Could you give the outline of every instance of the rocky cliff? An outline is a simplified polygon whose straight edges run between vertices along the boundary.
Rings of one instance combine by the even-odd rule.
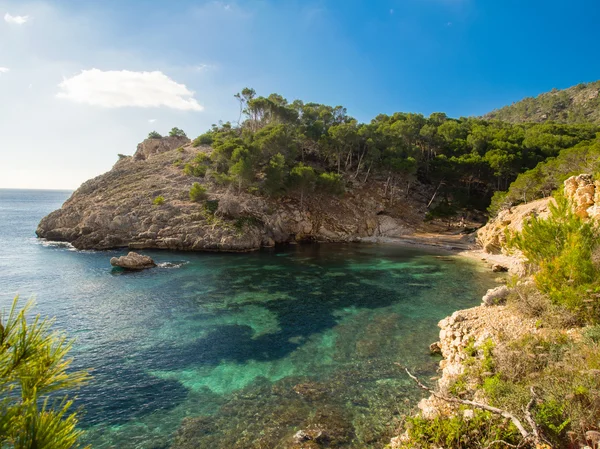
[[[500,211],[498,215],[489,221],[485,226],[478,230],[476,240],[484,252],[492,254],[508,254],[505,245],[507,232],[511,233],[518,232],[522,229],[524,222],[532,216],[545,217],[550,213],[549,205],[553,198],[544,198],[535,201],[523,204]],[[565,182],[563,190],[564,195],[571,203],[575,212],[582,218],[597,220],[600,216],[600,181],[594,179],[592,175],[586,174],[569,177]]]
[[[357,240],[364,237],[398,237],[413,231],[414,227],[421,223],[426,212],[425,203],[428,192],[424,190],[419,200],[419,189],[415,189],[408,200],[403,194],[395,196],[393,206],[384,195],[384,181],[375,180],[366,184],[349,182],[345,193],[342,197],[316,193],[304,201],[303,208],[294,196],[278,199],[269,198],[254,192],[241,191],[232,186],[220,186],[210,179],[185,175],[182,167],[200,152],[211,153],[208,147],[194,148],[186,138],[168,137],[160,139],[149,139],[140,144],[134,156],[122,156],[110,171],[84,183],[61,207],[44,218],[38,226],[37,235],[45,239],[70,242],[78,249],[106,249],[120,247],[184,250],[245,251],[284,242],[310,240],[315,241],[340,242]],[[196,181],[207,188],[207,201],[195,202],[190,200],[189,190]]]

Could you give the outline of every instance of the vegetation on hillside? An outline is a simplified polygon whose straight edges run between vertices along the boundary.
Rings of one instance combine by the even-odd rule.
[[[596,228],[573,213],[565,199],[557,198],[557,204],[546,221],[534,218],[525,224],[522,232],[511,237],[510,244],[522,251],[527,258],[529,270],[533,275],[533,283],[527,279],[514,280],[508,305],[514,314],[536,320],[537,333],[525,335],[517,340],[509,338],[500,331],[498,341],[488,340],[478,347],[469,344],[464,350],[467,357],[464,362],[465,372],[456,379],[450,390],[454,398],[483,400],[489,405],[508,412],[537,431],[539,437],[525,441],[510,421],[482,410],[471,411],[473,417],[466,416],[464,404],[459,407],[455,415],[426,420],[418,417],[408,419],[407,426],[411,440],[407,447],[426,448],[436,446],[451,448],[480,447],[522,447],[569,448],[589,445],[595,448],[600,439],[600,384],[597,379],[600,368],[600,269],[597,253],[600,243]]]
[[[518,123],[535,122],[539,123],[548,121],[573,124],[580,123],[593,123],[600,124],[600,81],[589,83],[582,83],[567,89],[561,90],[554,89],[550,92],[544,93],[534,98],[526,98],[518,102],[491,112],[483,118],[496,119],[512,123]]]
[[[368,123],[360,123],[348,115],[345,108],[295,100],[291,103],[279,95],[257,96],[254,90],[246,88],[236,96],[240,103],[240,124],[221,123],[195,139],[192,144],[197,147],[208,145],[214,150],[209,155],[201,150],[195,160],[184,167],[186,174],[196,177],[209,177],[220,183],[233,185],[240,189],[260,190],[270,195],[296,194],[301,200],[316,188],[320,192],[342,194],[347,183],[364,183],[373,177],[386,183],[385,193],[392,202],[397,195],[409,195],[415,180],[431,185],[437,193],[437,200],[446,205],[449,212],[462,208],[486,209],[494,191],[506,189],[519,174],[550,158],[558,156],[560,151],[593,140],[600,127],[589,124],[568,125],[554,124],[511,124],[474,118],[451,119],[441,112],[426,116],[410,113],[380,114]]]
[[[600,136],[591,141],[582,142],[574,147],[563,150],[556,156],[541,162],[532,169],[518,175],[506,192],[499,191],[494,194],[489,211],[493,214],[505,208],[551,195],[553,191],[560,187],[568,177],[584,173],[596,174],[600,172]]]
[[[85,372],[74,372],[69,369],[72,360],[67,357],[71,346],[64,336],[51,331],[52,322],[37,316],[31,320],[27,318],[31,310],[31,302],[19,311],[16,298],[7,317],[0,316],[0,447],[20,449],[67,449],[79,447],[78,440],[82,432],[76,428],[78,420],[76,412],[72,411],[73,402],[64,392],[82,385],[88,377]]]

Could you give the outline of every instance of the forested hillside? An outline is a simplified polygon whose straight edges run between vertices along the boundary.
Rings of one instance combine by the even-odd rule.
[[[596,124],[512,123],[474,118],[449,119],[444,113],[433,113],[428,117],[412,113],[380,114],[368,123],[360,123],[349,115],[344,107],[287,100],[279,95],[259,96],[251,89],[245,89],[235,97],[241,102],[239,124],[221,123],[194,140],[194,147],[211,146],[212,152],[200,151],[195,161],[182,167],[187,174],[233,185],[240,189],[278,196],[298,191],[301,199],[315,189],[341,194],[348,183],[365,183],[374,178],[385,180],[390,200],[400,193],[410,195],[410,186],[417,180],[432,187],[438,194],[431,206],[433,213],[452,213],[464,208],[486,210],[493,192],[506,190],[519,174],[559,154],[561,150],[590,143],[600,129]]]
[[[487,119],[497,119],[512,123],[534,122],[538,123],[550,121],[558,123],[600,123],[600,81],[589,83],[582,83],[564,90],[553,89],[534,98],[527,98],[508,106],[495,110],[483,117]]]

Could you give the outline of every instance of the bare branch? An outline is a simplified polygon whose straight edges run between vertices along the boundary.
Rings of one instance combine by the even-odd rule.
[[[503,444],[507,446],[508,447],[515,448],[519,448],[519,446],[511,444],[503,440],[495,440],[491,442],[485,447],[485,449],[489,449],[492,445],[497,444]]]
[[[446,402],[457,403],[470,406],[491,412],[492,413],[497,414],[511,420],[512,422],[522,435],[523,439],[527,440],[531,440],[531,434],[525,428],[521,422],[516,416],[509,412],[501,409],[484,404],[468,400],[465,400],[457,398],[444,396],[434,391],[420,382],[418,378],[411,374],[406,367],[405,370],[409,377],[414,380],[417,385],[422,389],[428,392],[433,396]]]
[[[525,416],[526,419],[532,429],[533,436],[536,443],[540,443],[541,440],[537,424],[536,424],[531,413],[531,410],[537,399],[537,396],[533,387],[533,385],[530,389],[532,397],[524,410]]]

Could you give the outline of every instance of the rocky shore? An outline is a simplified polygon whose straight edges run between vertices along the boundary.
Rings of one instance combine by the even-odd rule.
[[[456,404],[441,400],[439,396],[451,397],[458,392],[451,390],[460,378],[469,382],[468,370],[468,359],[474,357],[481,360],[485,357],[486,347],[494,347],[501,342],[513,342],[527,336],[544,335],[544,329],[539,329],[539,320],[525,317],[504,303],[511,290],[503,285],[495,289],[488,290],[480,306],[455,312],[438,323],[440,340],[431,344],[430,350],[440,353],[443,357],[439,365],[440,376],[435,383],[436,394],[422,399],[418,405],[418,414],[425,419],[451,416],[457,413]],[[489,267],[502,266],[511,274],[520,277],[520,285],[529,282],[524,259],[519,252],[509,251],[506,246],[507,234],[521,231],[527,219],[534,217],[547,218],[554,200],[550,197],[524,204],[502,211],[485,226],[478,230],[475,237],[476,247],[455,253],[459,256],[485,262]],[[598,220],[600,208],[600,182],[594,180],[591,175],[583,174],[566,179],[563,192],[576,214],[585,219]],[[390,449],[403,448],[411,445],[411,439],[407,431],[391,440]],[[466,384],[465,389],[475,391],[474,401],[485,404],[487,400],[475,386]],[[464,409],[465,419],[473,413],[473,409]],[[587,439],[588,434],[598,432],[590,431],[585,434]],[[562,330],[568,335],[572,331]]]

